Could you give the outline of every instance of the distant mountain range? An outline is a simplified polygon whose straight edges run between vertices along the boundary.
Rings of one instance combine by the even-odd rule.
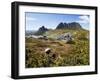
[[[60,22],[57,26],[55,30],[58,29],[83,29],[81,25],[78,23],[77,22],[67,23]],[[48,29],[44,26],[43,26],[39,28],[37,32],[34,33],[34,35],[41,35],[46,32],[50,30],[51,29]]]
[[[69,23],[65,23],[61,22],[61,24],[60,22],[56,28],[57,29],[82,29],[82,27],[79,23],[75,22]]]

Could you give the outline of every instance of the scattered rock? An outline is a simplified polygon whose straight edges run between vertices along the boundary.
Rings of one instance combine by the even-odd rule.
[[[39,36],[38,39],[42,39],[47,40],[48,39],[47,36]]]
[[[50,54],[51,52],[51,48],[46,48],[45,51],[46,54]]]
[[[67,33],[66,33],[57,37],[57,40],[62,40],[63,42],[63,40],[67,42],[65,43],[75,40],[72,38],[72,34],[69,32]]]
[[[43,39],[47,40],[48,39],[47,36],[37,35],[39,36],[33,35],[28,35],[30,36],[26,36],[26,38],[32,38],[39,39]]]

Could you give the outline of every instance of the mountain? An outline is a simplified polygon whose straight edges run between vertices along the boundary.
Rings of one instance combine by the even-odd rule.
[[[34,34],[37,35],[41,35],[47,31],[49,30],[44,26],[40,27],[39,30]]]
[[[61,29],[65,28],[65,24],[61,22],[62,23],[59,23],[56,29]]]
[[[43,27],[40,27],[38,31],[43,32],[48,31],[48,30],[45,26],[41,26]]]
[[[82,27],[79,23],[75,22],[69,23],[65,23],[61,22],[61,24],[60,22],[56,28],[57,29],[82,29]]]
[[[79,23],[75,22],[69,23],[64,23],[62,22],[58,24],[56,28],[57,29],[82,29],[82,27]],[[42,35],[46,32],[50,30],[51,29],[47,29],[45,26],[41,26],[38,30],[37,33],[36,31],[34,35]]]

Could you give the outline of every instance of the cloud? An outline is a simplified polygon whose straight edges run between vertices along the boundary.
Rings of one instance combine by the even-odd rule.
[[[75,22],[78,22],[84,24],[89,23],[89,17],[85,15],[81,16],[79,16],[79,20]]]
[[[89,17],[84,15],[85,16],[80,16],[78,17],[82,20],[89,21]]]
[[[26,20],[29,21],[36,21],[38,19],[31,17],[26,17]]]

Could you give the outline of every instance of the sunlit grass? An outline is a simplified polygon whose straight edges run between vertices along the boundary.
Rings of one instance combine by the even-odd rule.
[[[25,64],[26,68],[41,67],[49,67],[66,66],[74,66],[89,65],[89,39],[86,38],[87,35],[89,35],[89,31],[81,30],[53,30],[46,32],[44,35],[48,36],[50,38],[47,40],[43,40],[31,38],[26,38],[26,62]],[[54,38],[62,34],[67,33],[67,32],[71,32],[73,36],[74,40],[73,41],[69,43],[66,43],[63,41],[54,40],[56,39]],[[52,52],[49,54],[51,55],[47,55],[44,50],[47,48],[51,48]],[[57,57],[54,58],[53,55],[55,54]]]

